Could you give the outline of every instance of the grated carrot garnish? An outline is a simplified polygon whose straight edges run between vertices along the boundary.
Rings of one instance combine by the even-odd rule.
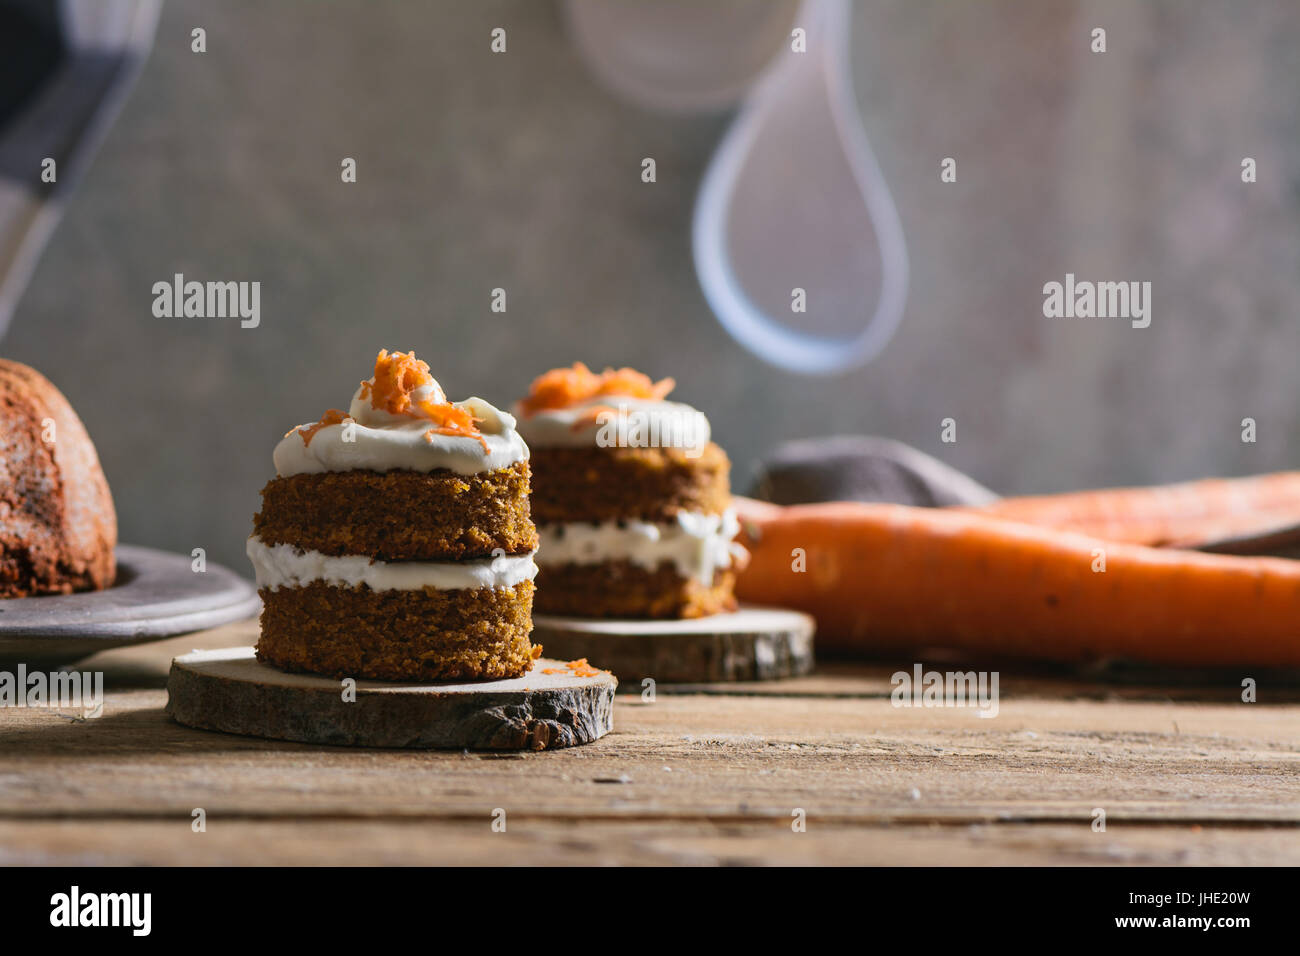
[[[438,434],[452,436],[471,437],[476,439],[482,447],[485,454],[489,454],[490,450],[485,439],[479,431],[471,425],[468,429],[457,426],[444,426],[430,429],[424,433],[426,441],[432,443],[434,434]]]
[[[563,674],[567,672],[570,676],[581,677],[593,677],[607,672],[591,666],[586,658],[566,662],[563,668],[550,668],[542,670],[544,674]]]
[[[381,348],[375,363],[373,380],[361,382],[361,399],[369,400],[372,408],[394,415],[429,421],[434,427],[425,432],[426,441],[432,442],[435,434],[472,438],[478,441],[486,455],[489,451],[488,443],[476,425],[483,420],[474,418],[469,411],[450,402],[412,398],[412,393],[421,387],[433,386],[436,395],[445,398],[430,373],[428,364],[416,358],[413,352],[392,352]],[[306,429],[299,429],[306,445],[321,426],[340,423],[347,414],[331,409],[320,422]]]
[[[373,385],[369,382],[362,382],[363,398],[370,398],[372,408],[381,409],[395,415],[411,415],[411,393],[417,389],[434,383],[428,364],[416,358],[413,352],[404,353],[398,352],[390,353],[385,349],[381,349],[377,357],[373,374]]]
[[[642,373],[627,367],[619,369],[607,368],[601,374],[594,373],[581,362],[575,362],[571,368],[554,369],[539,376],[534,380],[526,397],[519,402],[520,411],[528,417],[542,410],[571,407],[595,397],[614,395],[653,400],[663,399],[675,386],[674,379],[668,378],[655,382]]]
[[[300,426],[295,429],[302,437],[305,446],[309,446],[312,439],[319,430],[330,425],[340,424],[350,417],[347,413],[337,409],[329,409],[318,422],[309,426]]]

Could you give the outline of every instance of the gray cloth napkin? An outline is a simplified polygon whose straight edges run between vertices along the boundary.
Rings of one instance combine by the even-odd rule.
[[[838,436],[798,440],[782,444],[761,462],[758,477],[750,493],[754,497],[782,505],[837,500],[873,501],[922,506],[979,505],[993,501],[999,496],[948,465],[899,441],[870,436]]]

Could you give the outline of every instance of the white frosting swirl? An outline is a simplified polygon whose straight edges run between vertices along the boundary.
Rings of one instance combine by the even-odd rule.
[[[314,550],[303,551],[289,544],[266,545],[255,535],[247,540],[246,551],[255,569],[258,587],[273,590],[303,587],[318,581],[337,587],[358,587],[364,584],[372,590],[418,590],[426,587],[442,590],[489,588],[510,588],[535,577],[538,569],[534,561],[534,552],[516,556],[505,555],[483,559],[441,562],[384,562],[360,555],[330,556]]]
[[[595,397],[581,404],[562,408],[541,410],[531,415],[524,415],[516,404],[519,432],[535,447],[672,447],[685,449],[695,457],[708,445],[711,435],[710,423],[704,414],[687,404],[625,396],[608,395]],[[588,416],[595,407],[613,409],[593,420]]]
[[[476,396],[455,404],[480,420],[478,427],[487,445],[487,451],[475,437],[429,433],[435,424],[427,419],[394,414],[373,407],[364,385],[354,394],[348,413],[354,421],[320,427],[307,443],[297,428],[278,443],[273,458],[277,474],[285,478],[296,474],[364,470],[383,472],[400,469],[423,472],[446,468],[465,476],[501,469],[529,459],[528,447],[517,430],[515,418]],[[410,394],[414,403],[427,399],[440,403],[446,400],[437,382],[416,389]]]

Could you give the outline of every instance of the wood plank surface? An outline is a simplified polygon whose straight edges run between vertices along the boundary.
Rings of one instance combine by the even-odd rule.
[[[245,623],[186,638],[110,652],[81,666],[104,670],[108,699],[98,720],[44,709],[0,709],[0,863],[87,862],[154,863],[729,863],[1300,863],[1300,710],[1293,689],[1261,683],[1261,703],[1242,704],[1234,678],[1170,687],[1002,672],[1000,713],[985,720],[968,710],[891,707],[889,667],[833,664],[808,677],[760,685],[722,685],[618,698],[613,734],[587,746],[547,753],[387,752],[283,743],[191,730],[165,717],[165,677],[171,657],[197,647],[235,646],[255,639],[254,625]],[[206,812],[207,832],[190,830],[195,808]],[[493,811],[505,810],[507,833],[492,832]],[[1106,832],[1091,829],[1095,808],[1106,810]],[[791,830],[796,809],[806,813],[807,832]]]

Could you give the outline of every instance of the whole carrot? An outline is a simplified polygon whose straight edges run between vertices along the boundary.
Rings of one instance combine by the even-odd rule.
[[[843,502],[779,507],[741,501],[739,509],[752,560],[736,582],[742,600],[788,606],[811,612],[818,622],[818,647],[861,652],[895,652],[947,646],[983,655],[1079,662],[1115,658],[1166,665],[1300,667],[1300,563],[1276,558],[1240,558],[1116,543],[970,512]]]
[[[1006,498],[976,509],[983,514],[1084,533],[1099,538],[1168,547],[1197,547],[1205,544],[1300,523],[1300,472],[1286,472],[1234,479],[1210,479],[1160,486],[1105,489],[1053,495]]]

